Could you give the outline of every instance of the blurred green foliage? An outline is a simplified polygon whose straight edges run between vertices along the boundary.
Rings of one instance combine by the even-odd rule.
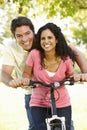
[[[66,27],[66,30],[69,28],[71,32],[72,32],[72,36],[71,37],[73,43],[75,40],[75,44],[81,44],[81,43],[86,45],[87,43],[87,36],[86,38],[87,32],[87,0],[80,1],[78,0],[52,0],[44,0],[46,1],[40,0],[0,0],[0,12],[1,10],[3,11],[3,15],[0,16],[0,23],[0,27],[2,23],[4,31],[0,37],[0,43],[2,43],[2,42],[5,37],[7,38],[11,36],[10,29],[10,21],[15,17],[19,15],[29,16],[29,14],[31,18],[35,18],[39,16],[44,16],[45,15],[49,22],[49,19],[57,18],[59,15],[61,20],[66,18],[67,19],[67,21],[64,23]],[[71,22],[70,20],[69,22],[67,18],[70,17],[71,17]],[[69,24],[70,21],[70,26],[71,27],[68,27]],[[3,21],[4,18],[5,19],[4,24]]]

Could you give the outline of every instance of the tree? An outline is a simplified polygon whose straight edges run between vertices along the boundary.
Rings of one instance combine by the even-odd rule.
[[[7,21],[5,26],[4,27],[6,31],[3,34],[3,36],[9,37],[9,33],[10,34],[7,28],[9,27],[11,19],[15,16],[22,15],[27,16],[28,13],[30,13],[32,14],[31,17],[35,17],[44,15],[45,14],[47,19],[53,18],[58,16],[58,14],[60,14],[60,18],[63,19],[68,17],[69,15],[72,18],[73,22],[71,30],[72,30],[73,34],[73,38],[78,39],[79,42],[77,43],[82,43],[82,42],[86,44],[87,42],[86,34],[87,30],[86,27],[87,29],[86,19],[85,19],[87,16],[87,0],[81,0],[83,1],[77,0],[45,0],[46,1],[40,0],[6,0],[0,0],[0,5],[1,9],[5,11],[5,15],[3,16],[7,16],[9,15],[8,19],[5,21]],[[75,23],[76,25],[74,29],[74,27]],[[1,24],[3,24],[2,22]],[[82,17],[83,16],[85,17]],[[68,24],[68,21],[67,22]]]
[[[71,27],[71,29],[73,33],[74,38],[77,39],[77,44],[82,44],[80,43],[85,44],[87,44],[87,10],[83,9],[85,10],[79,10],[73,18],[73,20],[74,20],[76,24],[75,23],[73,27]]]
[[[47,16],[48,17],[52,17],[56,15],[57,15],[58,11],[61,15],[61,17],[73,16],[80,8],[80,10],[85,9],[87,9],[87,1],[85,0],[81,1],[77,0],[67,0],[69,1],[65,0],[44,0],[46,1],[40,0],[7,0],[7,3],[6,0],[0,0],[0,5],[2,6],[8,3],[12,3],[11,4],[15,3],[18,7],[19,8],[18,13],[22,13],[20,14],[24,13],[24,10],[26,10],[26,14],[28,12],[30,8],[34,9],[35,11],[36,12],[33,12],[34,17],[36,14],[37,16],[37,13],[41,12],[42,15],[42,12],[45,12]],[[36,7],[37,9],[38,7],[38,11],[36,11]]]

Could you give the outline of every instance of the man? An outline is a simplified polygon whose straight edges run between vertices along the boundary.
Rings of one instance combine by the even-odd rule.
[[[86,73],[87,73],[87,60],[83,54],[83,53],[73,46],[71,45],[69,45],[74,52],[76,56],[76,62],[79,67],[81,71],[81,72]]]
[[[79,81],[86,82],[87,82],[87,60],[84,56],[79,50],[74,47],[70,45],[70,46],[76,55],[76,61],[82,73],[76,74],[74,74],[74,79],[77,83]]]
[[[9,81],[18,77],[21,77],[22,75],[23,69],[24,71],[25,61],[27,56],[31,48],[34,41],[35,32],[34,31],[34,27],[30,19],[27,18],[22,16],[20,16],[12,20],[11,25],[11,31],[15,39],[14,43],[13,41],[7,45],[6,45],[4,49],[3,62],[1,76],[2,76],[2,80],[5,84],[9,86]],[[27,130],[34,130],[34,125],[32,119],[32,117],[30,111],[29,103],[31,94],[31,90],[26,88],[25,91],[25,106],[26,110],[29,123],[29,129]],[[12,73],[15,72],[15,74]]]

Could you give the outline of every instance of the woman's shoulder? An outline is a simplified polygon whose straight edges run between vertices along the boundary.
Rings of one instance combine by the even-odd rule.
[[[39,50],[35,49],[32,49],[30,52],[30,54],[35,55],[39,55],[40,54]]]
[[[62,62],[65,64],[68,64],[69,66],[69,63],[73,63],[72,59],[68,56],[63,59],[62,58]]]
[[[72,59],[68,56],[67,58],[66,56],[65,64],[70,65],[68,64],[73,64],[73,63]]]

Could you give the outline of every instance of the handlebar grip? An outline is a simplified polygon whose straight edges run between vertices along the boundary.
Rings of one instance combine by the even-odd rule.
[[[60,84],[60,86],[64,84],[67,85],[74,85],[74,81],[75,83],[74,78],[75,77],[69,77],[71,78],[66,78],[59,82]],[[68,84],[67,82],[68,80]]]
[[[36,88],[36,85],[34,85],[34,81],[30,80],[29,86],[31,87],[29,88]]]
[[[29,86],[33,86],[34,84],[32,80],[30,80],[29,85]]]
[[[70,80],[70,85],[74,85],[74,81],[75,83],[74,77],[71,77]]]

